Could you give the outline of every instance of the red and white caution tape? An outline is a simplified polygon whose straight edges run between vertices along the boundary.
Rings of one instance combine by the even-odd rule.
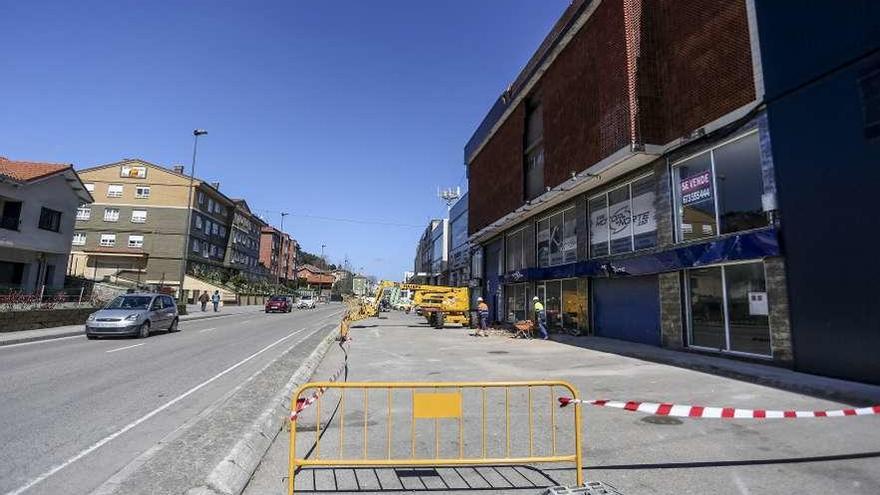
[[[560,407],[564,407],[570,404],[577,403],[601,407],[608,407],[640,412],[660,416],[686,417],[694,418],[737,419],[788,419],[880,415],[880,404],[868,407],[832,410],[805,411],[783,410],[744,409],[725,407],[710,407],[664,403],[637,402],[633,401],[625,402],[606,400],[591,400],[575,399],[568,397],[559,397]]]
[[[316,402],[326,389],[325,387],[321,387],[309,396],[304,398],[297,398],[296,406],[290,417],[290,421],[295,421],[300,412],[307,408]],[[328,381],[333,382],[337,381],[346,368],[347,364],[346,363],[336,371],[333,376],[330,377]]]

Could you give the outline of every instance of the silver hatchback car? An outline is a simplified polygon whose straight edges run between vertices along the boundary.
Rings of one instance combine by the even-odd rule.
[[[120,336],[127,335],[146,339],[152,331],[163,330],[170,332],[178,331],[179,316],[176,303],[173,298],[167,295],[148,293],[132,293],[118,296],[102,309],[90,315],[86,322],[86,334],[88,339],[95,339],[101,336]]]

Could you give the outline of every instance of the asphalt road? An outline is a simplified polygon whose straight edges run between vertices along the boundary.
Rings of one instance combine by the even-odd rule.
[[[82,337],[0,347],[0,451],[0,493],[17,494],[63,493],[71,495],[90,492],[118,471],[192,420],[293,345],[305,359],[325,334],[318,329],[339,319],[343,307],[334,303],[314,310],[280,314],[248,313],[181,323],[179,334],[156,334],[147,339],[106,339],[90,341]]]

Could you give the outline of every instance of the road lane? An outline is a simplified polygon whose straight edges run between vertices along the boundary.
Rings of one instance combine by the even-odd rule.
[[[131,340],[112,339],[91,341],[81,338],[12,350],[0,348],[0,372],[5,378],[0,385],[0,443],[5,446],[0,456],[0,493],[15,490],[165,404],[292,332],[315,328],[337,320],[343,309],[338,304],[313,311],[285,315],[249,315],[245,318],[212,319],[211,324],[194,321],[182,324],[180,333],[155,335],[148,339],[127,345]],[[195,415],[277,356],[287,345],[278,345],[231,370],[111,441],[37,484],[25,493],[86,493],[164,436]],[[315,335],[302,343],[305,354],[311,351],[319,337]],[[71,478],[81,480],[74,491],[63,481]],[[198,331],[212,326],[215,330],[203,333]],[[121,352],[106,352],[136,345]]]

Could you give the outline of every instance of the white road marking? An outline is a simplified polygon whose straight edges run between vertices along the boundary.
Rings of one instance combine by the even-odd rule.
[[[145,345],[145,343],[138,343],[140,344],[136,344],[119,348],[114,349],[106,351],[106,353],[111,353],[127,349],[129,349],[140,346]]]
[[[11,348],[28,345],[44,343],[53,342],[64,340],[84,337],[84,333],[79,335],[76,335],[56,338],[39,340],[32,341],[6,345],[0,345],[0,350],[8,348]]]
[[[208,328],[200,330],[199,329],[199,333],[201,333],[215,330],[217,328],[215,327],[210,327],[212,328]]]
[[[187,391],[125,426],[121,429],[109,435],[61,463],[41,474],[15,490],[6,495],[19,495],[41,482],[123,434],[177,403],[218,379],[255,358],[273,347],[305,330],[301,329],[279,339],[224,370],[205,381],[193,387]]]

